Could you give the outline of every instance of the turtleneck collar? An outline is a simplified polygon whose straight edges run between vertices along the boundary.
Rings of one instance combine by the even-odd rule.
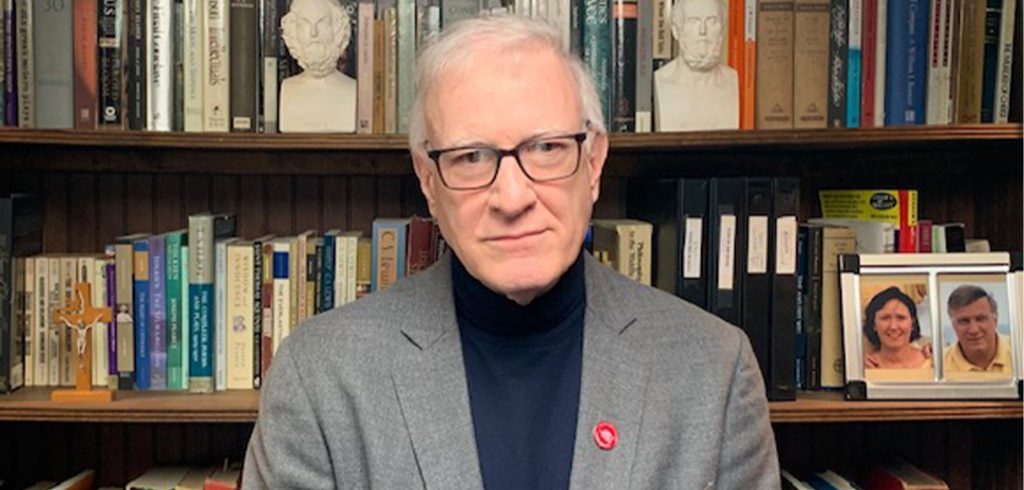
[[[454,301],[460,326],[469,326],[488,336],[501,337],[530,337],[544,334],[565,323],[568,316],[585,304],[584,260],[582,252],[552,288],[525,306],[521,305],[491,290],[470,274],[458,258],[452,253],[452,277]]]

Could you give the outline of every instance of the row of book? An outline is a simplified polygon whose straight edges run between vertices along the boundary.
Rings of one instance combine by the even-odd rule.
[[[787,490],[948,490],[949,486],[942,480],[905,461],[895,459],[889,462],[872,465],[859,479],[852,479],[845,475],[832,470],[798,473],[783,470],[781,475],[782,489]]]
[[[113,313],[110,323],[99,322],[91,327],[92,384],[116,389],[213,391],[258,388],[280,343],[305,319],[348,303],[372,291],[384,290],[400,278],[419,271],[436,261],[442,247],[434,220],[422,218],[380,219],[373,222],[373,237],[367,238],[360,232],[328,231],[321,236],[312,230],[287,238],[269,235],[246,241],[235,236],[235,215],[200,214],[189,217],[189,229],[156,234],[138,234],[119,237],[100,255],[21,254],[2,255],[4,279],[14,286],[4,292],[0,334],[10,348],[0,352],[0,387],[7,392],[21,386],[67,386],[75,384],[74,333],[59,321],[54,311],[71,303],[75,283],[90,283],[93,306],[109,306]],[[0,205],[17,206],[18,198],[0,199]]]
[[[279,132],[283,81],[302,72],[282,37],[281,20],[291,6],[287,0],[75,0],[54,2],[11,0],[3,2],[0,124],[28,128],[113,128],[133,130]],[[1014,61],[1015,0],[965,2],[957,0],[723,0],[722,62],[736,72],[739,128],[862,127],[1008,121]],[[671,32],[671,0],[335,0],[349,17],[350,38],[336,69],[356,82],[354,131],[361,133],[406,133],[416,53],[445,26],[474,15],[510,13],[546,19],[559,29],[566,44],[585,61],[594,76],[611,132],[645,132],[654,130],[654,72],[678,54]],[[665,95],[672,98],[702,97],[695,92]]]
[[[125,484],[123,490],[237,490],[241,484],[241,466],[236,464],[219,467],[214,466],[204,467],[170,467],[160,466],[151,468]],[[96,470],[86,469],[62,481],[40,480],[24,490],[93,490],[96,486]],[[102,490],[118,489],[120,487],[98,487]]]

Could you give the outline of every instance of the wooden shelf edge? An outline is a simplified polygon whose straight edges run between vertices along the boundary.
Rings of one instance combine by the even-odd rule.
[[[64,405],[50,402],[48,388],[27,388],[10,395],[0,396],[0,421],[143,423],[253,423],[258,415],[259,395],[258,391],[233,391],[204,395],[170,392],[118,392],[113,403],[101,405]],[[771,419],[772,423],[831,423],[998,419],[1024,419],[1024,404],[1019,401],[844,401],[840,393],[816,392],[801,393],[795,402],[770,402]]]
[[[658,133],[612,134],[610,140],[612,150],[669,150],[735,148],[850,147],[901,144],[916,144],[934,142],[1021,140],[1024,135],[1021,123],[936,126],[915,126],[848,129],[800,129],[743,131],[733,130]],[[4,128],[0,132],[0,144],[81,146],[115,148],[140,148],[163,149],[271,151],[319,150],[374,151],[406,151],[407,135],[320,134],[193,133],[169,132],[52,130]]]

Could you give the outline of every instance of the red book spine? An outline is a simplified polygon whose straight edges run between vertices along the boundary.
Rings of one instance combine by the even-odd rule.
[[[98,24],[96,0],[74,0],[73,7],[73,31],[72,35],[74,40],[73,54],[74,74],[74,128],[91,130],[96,128],[97,96],[97,86],[98,82],[97,65],[98,50],[97,46]]]
[[[262,341],[258,347],[261,349],[261,380],[265,381],[269,371],[273,355],[273,334],[275,326],[273,320],[272,303],[273,305],[273,281],[272,270],[273,244],[268,242],[263,244],[264,264],[264,270],[262,296],[263,313],[262,336]]]
[[[932,220],[920,220],[918,226],[918,253],[932,253]]]
[[[900,221],[899,234],[899,242],[897,245],[897,252],[902,253],[917,253],[917,226],[910,223],[911,206],[910,197],[910,192],[906,190],[899,190]]]
[[[863,6],[862,45],[861,110],[860,127],[874,127],[875,89],[877,50],[877,32],[878,0],[863,0]]]

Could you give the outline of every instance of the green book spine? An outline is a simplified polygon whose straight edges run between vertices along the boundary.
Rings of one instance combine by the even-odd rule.
[[[184,244],[180,247],[180,272],[181,282],[179,290],[182,300],[180,304],[182,362],[181,365],[181,389],[188,390],[189,386],[189,366],[188,355],[190,343],[189,327],[190,323],[189,306],[189,302],[185,299],[189,297],[189,282],[187,281],[189,266],[189,247]]]
[[[606,124],[610,124],[611,74],[610,62],[611,58],[611,30],[609,4],[608,0],[583,0],[581,4],[583,11],[583,38],[584,60],[594,79],[596,91],[602,103],[603,115]]]
[[[181,246],[183,239],[183,232],[171,232],[165,237],[166,251],[166,288],[167,348],[167,388],[171,390],[184,390],[184,384],[182,374],[182,367],[184,359],[181,304],[183,299],[182,293]]]

